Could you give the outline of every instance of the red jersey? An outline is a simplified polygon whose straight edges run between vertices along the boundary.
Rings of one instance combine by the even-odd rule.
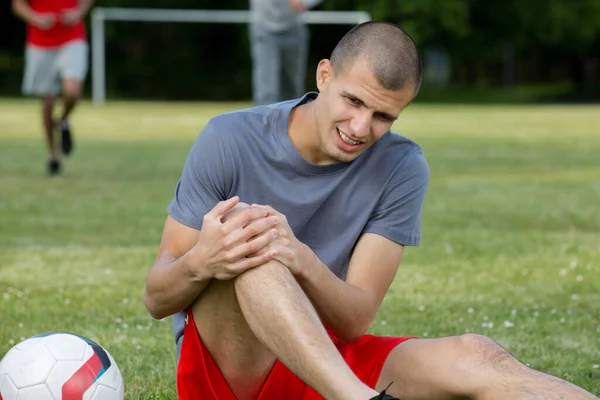
[[[44,30],[32,25],[28,25],[27,30],[27,44],[42,47],[57,47],[73,40],[86,40],[86,35],[84,23],[80,21],[74,25],[70,26],[63,24],[60,19],[60,14],[66,10],[78,7],[78,0],[29,0],[29,4],[33,11],[40,13],[51,13],[55,15],[56,20],[48,30]]]

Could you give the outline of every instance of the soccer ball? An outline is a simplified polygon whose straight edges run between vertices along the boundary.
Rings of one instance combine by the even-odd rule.
[[[121,372],[111,355],[101,346],[86,338],[66,332],[49,332],[26,339],[16,345],[0,360],[0,400],[124,400],[124,386]]]

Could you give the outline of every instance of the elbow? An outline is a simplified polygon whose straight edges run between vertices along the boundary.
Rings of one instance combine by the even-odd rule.
[[[340,332],[338,339],[345,344],[355,342],[368,332],[369,329],[374,318],[364,318],[360,319],[356,318],[352,323],[353,324],[348,324],[348,327]]]
[[[379,303],[375,301],[370,304],[364,301],[365,308],[355,313],[353,318],[348,322],[346,329],[342,329],[343,333],[339,339],[346,343],[350,343],[359,339],[368,332],[377,314],[379,307]],[[369,306],[365,305],[369,304]]]
[[[169,316],[162,310],[157,305],[153,298],[149,292],[147,286],[144,291],[143,300],[145,306],[149,314],[155,319],[160,320]]]

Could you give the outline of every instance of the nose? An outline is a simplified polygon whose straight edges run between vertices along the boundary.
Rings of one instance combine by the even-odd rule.
[[[350,134],[358,139],[362,139],[368,136],[370,132],[371,123],[372,121],[372,117],[371,113],[367,112],[363,112],[355,116],[352,120],[350,126],[351,130]]]

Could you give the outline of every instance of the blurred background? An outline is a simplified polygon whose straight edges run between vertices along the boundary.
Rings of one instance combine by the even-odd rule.
[[[600,99],[600,0],[325,0],[313,10],[357,10],[369,12],[372,18],[397,23],[415,39],[422,50],[427,72],[425,86],[417,101],[592,101]],[[107,99],[141,99],[234,101],[251,99],[251,66],[247,24],[172,23],[108,21],[105,26],[106,52],[106,83]],[[9,2],[4,2],[0,22],[3,33],[0,37],[0,96],[19,95],[23,64],[24,24],[11,14]],[[94,7],[114,7],[248,10],[248,0],[97,0]],[[307,90],[314,89],[314,68],[320,59],[328,57],[335,43],[349,29],[348,25],[310,25],[310,45]],[[90,93],[91,79],[87,79],[86,91]]]

